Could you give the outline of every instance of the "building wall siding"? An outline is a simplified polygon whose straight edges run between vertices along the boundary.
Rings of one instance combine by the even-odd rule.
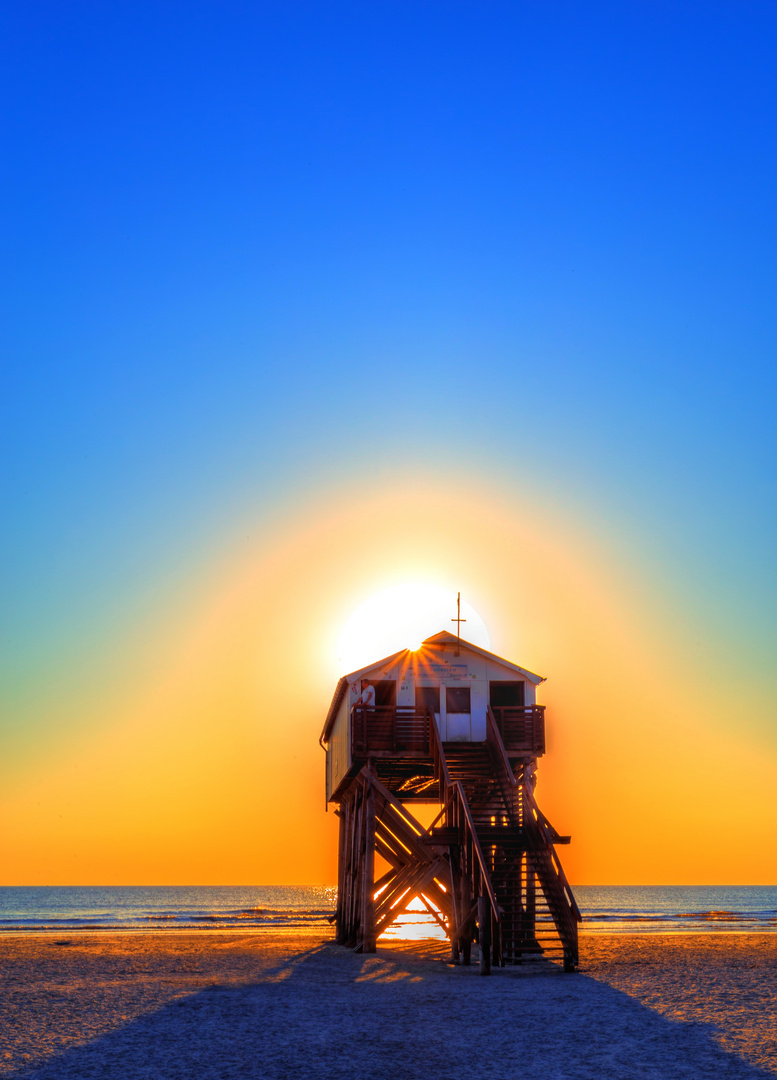
[[[346,692],[339,710],[330,737],[328,748],[327,757],[330,764],[327,777],[327,801],[331,798],[332,793],[337,787],[350,768],[351,764],[350,713],[350,695]]]

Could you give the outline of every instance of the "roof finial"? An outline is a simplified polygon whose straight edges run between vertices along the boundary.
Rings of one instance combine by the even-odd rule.
[[[457,623],[457,647],[455,655],[459,656],[460,636],[460,624],[467,621],[466,619],[462,619],[460,613],[460,591],[457,594],[457,617],[450,620]]]

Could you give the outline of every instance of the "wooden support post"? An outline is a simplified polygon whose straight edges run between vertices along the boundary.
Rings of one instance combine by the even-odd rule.
[[[449,860],[451,880],[451,897],[452,913],[450,923],[451,961],[454,965],[460,964],[461,946],[460,938],[456,932],[463,918],[463,913],[461,907],[461,881],[460,868],[458,864],[458,849],[451,846],[449,850]]]
[[[487,896],[481,895],[478,899],[478,913],[480,960],[480,975],[490,975],[491,971],[491,909]]]
[[[354,824],[354,865],[352,891],[353,895],[352,938],[351,944],[357,951],[361,952],[363,941],[361,937],[362,925],[362,887],[364,872],[364,785],[361,779],[356,789]]]
[[[564,959],[564,970],[567,972],[573,972],[577,970],[579,953],[578,950],[578,930],[577,923],[573,922],[571,927],[572,949],[565,950]]]
[[[363,944],[362,952],[374,953],[376,949],[375,923],[374,872],[375,838],[375,792],[369,774],[365,778],[364,819],[364,863],[362,885],[362,922],[361,933]]]
[[[349,947],[355,947],[357,943],[359,924],[359,892],[361,856],[360,848],[361,838],[361,784],[355,784],[350,810],[351,821],[350,830],[349,905],[347,924],[347,939],[345,943]]]
[[[339,944],[346,944],[349,936],[349,928],[348,923],[350,907],[350,880],[351,858],[351,798],[345,798],[341,803],[341,812],[344,825],[344,847],[342,877],[342,884],[343,894],[340,906],[340,927],[338,938]]]
[[[472,907],[472,896],[470,880],[470,860],[471,854],[468,850],[470,844],[464,844],[462,848],[465,860],[462,873],[461,906],[462,912],[469,912]],[[470,921],[462,934],[461,941],[462,965],[467,966],[471,963],[472,925]]]
[[[338,888],[336,914],[336,942],[342,943],[343,937],[343,910],[345,891],[345,862],[346,840],[346,818],[345,807],[341,807],[338,812],[339,820],[338,870]]]
[[[501,939],[501,928],[500,924],[494,917],[493,912],[489,907],[490,912],[491,924],[492,950],[492,962],[495,967],[504,966],[504,960],[502,956]]]
[[[352,821],[351,806],[352,800],[348,798],[341,803],[341,809],[344,815],[345,827],[343,881],[342,922],[342,928],[339,940],[341,944],[347,944],[349,936],[350,894],[351,858],[351,837]]]

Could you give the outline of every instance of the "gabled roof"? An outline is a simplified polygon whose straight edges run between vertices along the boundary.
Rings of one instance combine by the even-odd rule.
[[[509,668],[523,675],[536,686],[545,681],[544,677],[521,667],[464,639],[460,639],[448,631],[442,631],[423,641],[422,645],[439,644],[459,644],[467,650],[475,653]]]
[[[349,685],[359,680],[364,674],[377,668],[384,667],[412,654],[412,650],[404,649],[381,660],[373,662],[366,666],[340,678],[330,705],[319,741],[323,745],[330,733],[346,692]],[[465,650],[473,652],[502,665],[522,675],[535,685],[545,681],[546,678],[521,667],[446,631],[442,631],[422,641],[422,646],[431,645],[458,645]]]

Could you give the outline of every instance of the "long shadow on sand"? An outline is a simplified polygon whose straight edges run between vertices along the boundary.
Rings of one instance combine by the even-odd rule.
[[[262,973],[261,980],[241,987],[219,986],[191,993],[106,1035],[40,1063],[4,1075],[19,1080],[207,1080],[285,1080],[300,1077],[327,1080],[429,1080],[501,1078],[563,1080],[616,1078],[773,1080],[773,1075],[755,1068],[718,1047],[708,1026],[670,1021],[609,986],[584,975],[565,976],[555,969],[526,973],[503,970],[484,980],[475,967],[451,969],[440,962],[384,950],[376,956],[359,956],[330,944],[295,956]]]

